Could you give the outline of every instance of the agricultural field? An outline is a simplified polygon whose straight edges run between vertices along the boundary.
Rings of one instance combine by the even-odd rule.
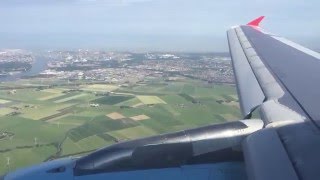
[[[0,111],[0,116],[3,116],[11,113],[15,111],[14,110],[10,108],[1,108]]]
[[[118,142],[191,128],[240,119],[240,113],[236,91],[234,85],[211,84],[198,80],[179,78],[179,81],[172,81],[168,82],[163,79],[155,77],[129,86],[120,86],[116,84],[91,84],[80,83],[81,85],[64,84],[52,87],[44,86],[24,88],[24,84],[36,86],[36,80],[30,81],[22,80],[15,83],[11,82],[6,89],[0,89],[0,132],[11,132],[12,136],[0,139],[0,174],[22,167],[42,162],[52,157],[79,156]],[[0,87],[6,87],[6,83],[2,83]],[[11,162],[8,164],[8,157]]]
[[[105,105],[112,105],[120,103],[131,99],[135,97],[133,96],[126,96],[116,95],[114,96],[107,96],[96,99],[93,101],[91,102]]]
[[[0,104],[5,104],[11,102],[11,101],[6,100],[2,99],[0,99]]]
[[[166,102],[162,100],[162,99],[156,96],[137,96],[137,97],[142,103],[147,105],[150,104],[166,104]]]
[[[91,85],[81,86],[82,90],[88,91],[99,92],[108,92],[113,91],[119,88],[117,87],[119,86],[107,84],[93,84]]]

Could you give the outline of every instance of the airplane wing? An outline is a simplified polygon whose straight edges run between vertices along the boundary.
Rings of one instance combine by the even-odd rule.
[[[248,169],[248,175],[253,179],[318,179],[320,176],[320,171],[314,167],[319,167],[320,163],[320,157],[318,154],[320,151],[320,113],[319,109],[320,95],[320,54],[279,36],[264,31],[259,25],[264,17],[262,16],[245,25],[234,27],[227,31],[230,53],[232,57],[233,65],[242,112],[245,117],[249,117],[258,108],[261,118],[264,122],[266,129],[257,132],[251,135],[245,140],[243,149]]]

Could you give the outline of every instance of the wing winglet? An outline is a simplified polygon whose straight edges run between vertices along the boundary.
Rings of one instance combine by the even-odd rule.
[[[247,25],[252,26],[259,27],[259,26],[261,22],[265,17],[266,16],[261,16],[257,18],[248,23]]]

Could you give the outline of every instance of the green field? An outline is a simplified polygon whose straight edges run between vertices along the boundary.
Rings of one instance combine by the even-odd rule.
[[[0,90],[0,131],[12,132],[15,135],[0,140],[0,174],[21,167],[41,162],[58,152],[58,145],[61,144],[62,151],[57,155],[62,157],[70,155],[78,156],[117,142],[117,141],[134,139],[191,128],[238,119],[240,114],[235,87],[230,85],[210,85],[199,80],[182,79],[177,82],[167,82],[163,79],[154,77],[129,87],[123,87],[113,84],[99,84],[79,85],[79,87],[64,85],[40,90],[36,88],[24,88],[24,84],[39,83],[35,80],[24,80],[15,83],[11,82],[7,85],[16,91],[12,94],[7,93],[11,90]],[[117,112],[125,117],[112,119],[106,115]],[[142,115],[148,117],[144,119],[135,119],[129,118]],[[10,168],[7,164],[7,158],[11,159]],[[0,86],[5,87],[5,82]],[[99,104],[93,107],[92,104]]]
[[[137,122],[134,121],[130,119],[112,120],[105,116],[98,116],[86,123],[73,129],[68,133],[68,137],[74,141],[76,142],[87,137],[97,134],[104,133],[110,131],[122,129],[129,127],[138,126]]]
[[[145,137],[155,135],[158,133],[152,129],[145,126],[134,126],[136,127],[132,127],[124,129],[108,132],[109,135],[116,138],[116,139],[123,140],[133,139],[141,137]]]
[[[6,100],[2,99],[0,99],[0,104],[5,104],[11,102],[11,101]]]
[[[167,103],[160,98],[156,96],[137,96],[138,99],[144,104],[165,104]]]
[[[44,100],[42,101],[48,100],[62,96],[64,94],[56,93],[58,94],[53,94],[39,98],[38,100]]]
[[[23,108],[21,111],[22,114],[19,116],[26,118],[37,120],[50,116],[56,114],[61,110],[66,108],[74,106],[76,104],[61,104],[47,103],[45,104],[40,104],[32,105],[32,107]]]
[[[120,103],[124,101],[125,101],[129,100],[133,98],[133,96],[107,96],[103,97],[96,99],[93,101],[91,102],[95,103],[108,105],[112,105]]]
[[[108,92],[113,91],[119,88],[117,87],[119,86],[108,84],[94,84],[92,85],[82,86],[82,90],[88,91],[101,92]]]
[[[65,98],[54,101],[56,103],[61,103],[69,101],[75,99],[85,96],[87,95],[85,94],[77,94],[79,95],[75,95]]]
[[[55,147],[51,146],[44,146],[42,147],[38,147],[22,149],[18,149],[8,152],[4,153],[0,153],[0,172],[6,172],[19,168],[32,165],[36,163],[40,163],[48,158],[48,154],[52,154],[56,151]],[[10,164],[8,166],[8,159]]]
[[[15,111],[14,110],[10,108],[0,108],[0,116],[3,116],[11,113]]]

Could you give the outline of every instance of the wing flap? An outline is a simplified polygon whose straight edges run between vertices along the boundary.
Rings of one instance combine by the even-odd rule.
[[[247,169],[249,179],[269,180],[274,179],[293,180],[297,180],[299,179],[282,143],[276,131],[272,129],[264,129],[252,134],[245,139],[243,143],[243,148]]]

